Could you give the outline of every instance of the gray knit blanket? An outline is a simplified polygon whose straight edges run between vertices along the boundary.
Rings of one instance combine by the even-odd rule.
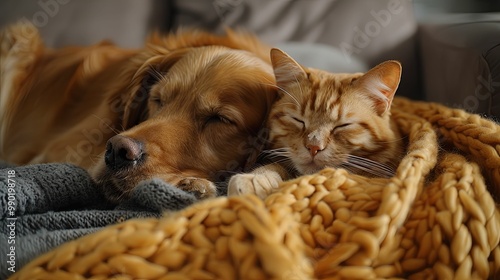
[[[0,162],[0,207],[1,211],[0,248],[0,279],[4,279],[38,256],[63,243],[96,231],[106,226],[132,218],[151,217],[159,217],[164,211],[181,209],[195,202],[195,196],[157,179],[141,182],[134,190],[130,199],[118,205],[109,203],[84,169],[68,164],[43,164],[14,167]]]

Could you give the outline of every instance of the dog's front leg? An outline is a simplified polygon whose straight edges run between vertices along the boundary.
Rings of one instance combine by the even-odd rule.
[[[202,199],[211,198],[217,196],[217,191],[216,187],[214,183],[208,180],[200,178],[192,177],[188,177],[181,180],[177,185],[177,187],[185,191],[193,193],[197,198]]]

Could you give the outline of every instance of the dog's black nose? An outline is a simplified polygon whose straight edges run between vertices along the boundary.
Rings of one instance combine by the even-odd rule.
[[[125,136],[120,135],[116,135],[108,140],[106,148],[105,158],[105,162],[107,167],[114,170],[118,170],[124,168],[133,166],[140,162],[144,158],[144,154],[143,143],[139,141]]]

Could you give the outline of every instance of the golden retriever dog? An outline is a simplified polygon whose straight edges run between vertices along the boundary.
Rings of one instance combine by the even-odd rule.
[[[143,49],[125,50],[106,42],[88,47],[45,48],[36,28],[28,24],[19,24],[6,28],[0,35],[1,86],[0,91],[0,158],[13,164],[25,164],[55,162],[69,162],[87,169],[99,185],[103,186],[107,198],[116,202],[126,197],[141,180],[160,178],[201,198],[212,197],[217,194],[216,183],[223,180],[222,173],[240,171],[258,151],[257,139],[276,94],[272,69],[269,60],[269,49],[250,34],[228,30],[227,35],[219,36],[198,31],[188,31],[164,36],[152,35]]]

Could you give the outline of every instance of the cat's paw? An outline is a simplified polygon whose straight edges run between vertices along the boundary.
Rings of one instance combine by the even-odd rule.
[[[263,199],[277,189],[282,181],[280,175],[274,172],[268,172],[270,173],[258,174],[242,174],[234,175],[230,180],[228,186],[228,196],[237,195],[254,194]]]

